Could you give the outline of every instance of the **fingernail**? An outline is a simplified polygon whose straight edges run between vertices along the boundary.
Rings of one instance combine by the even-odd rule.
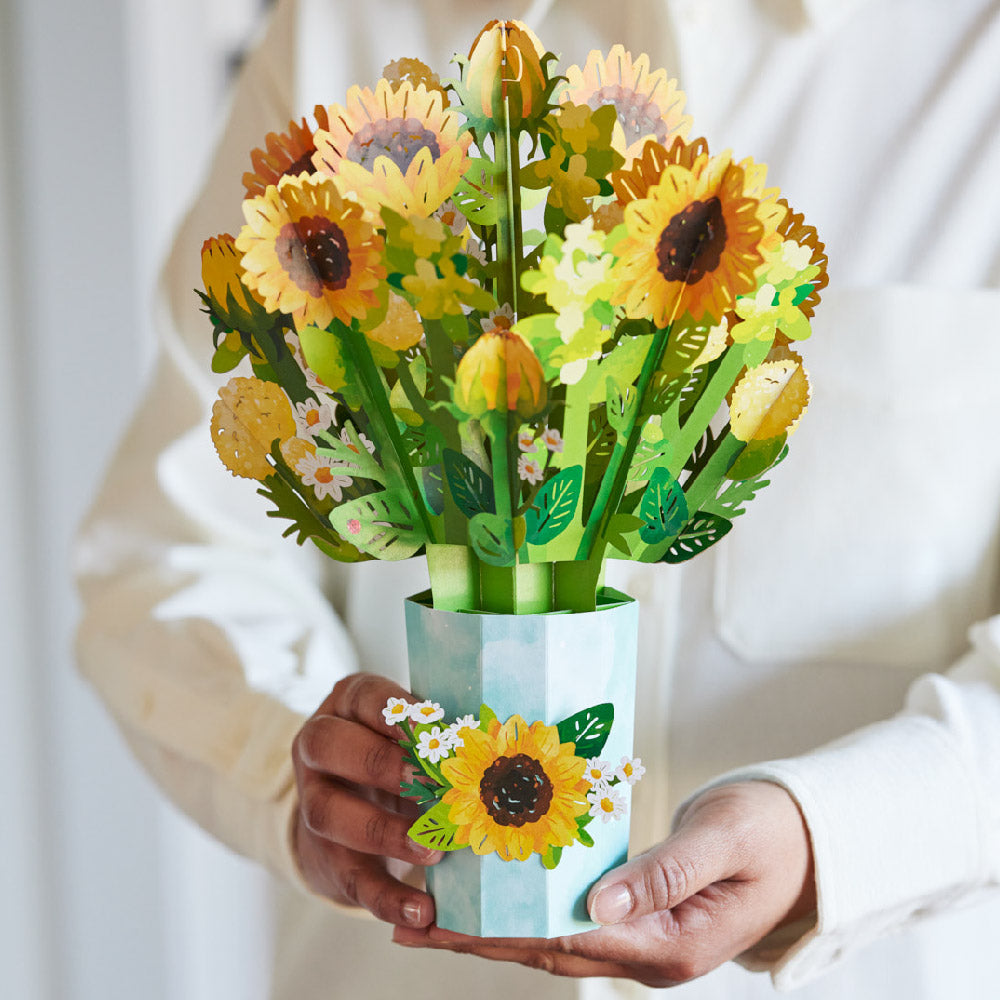
[[[591,917],[597,922],[604,925],[618,923],[626,919],[634,907],[634,898],[628,886],[623,883],[616,883],[600,889],[594,898],[590,908]]]
[[[432,864],[437,862],[443,858],[443,853],[438,851],[427,848],[422,845],[416,845],[413,852],[419,857],[424,864]]]
[[[415,926],[422,926],[421,906],[419,902],[410,901],[403,904],[402,913],[405,923]]]

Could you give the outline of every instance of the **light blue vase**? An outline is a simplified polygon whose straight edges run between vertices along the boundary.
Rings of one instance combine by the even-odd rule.
[[[600,757],[617,766],[622,756],[632,756],[633,744],[638,608],[631,598],[605,587],[594,612],[511,615],[441,611],[429,606],[429,592],[406,601],[406,621],[411,689],[417,697],[439,702],[445,710],[445,723],[489,705],[502,722],[517,713],[529,723],[540,721],[553,725],[586,708],[610,701],[615,707],[614,725]],[[585,908],[588,890],[602,874],[626,860],[629,840],[628,817],[606,823],[596,817],[587,828],[596,843],[592,848],[578,843],[565,849],[555,870],[545,870],[537,853],[525,861],[505,861],[495,854],[478,856],[467,848],[449,853],[442,862],[428,870],[428,889],[435,898],[437,926],[467,934],[492,937],[552,937],[594,929]],[[615,788],[629,801],[629,786],[623,783]]]

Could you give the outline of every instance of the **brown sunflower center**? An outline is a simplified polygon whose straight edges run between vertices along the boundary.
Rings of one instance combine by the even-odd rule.
[[[325,289],[335,291],[343,288],[347,285],[351,272],[350,248],[347,237],[338,224],[324,217],[303,217],[296,225],[296,232],[302,246],[305,257],[312,272]]]
[[[283,172],[283,176],[291,176],[296,177],[303,173],[313,173],[315,169],[313,162],[313,156],[316,151],[314,146],[307,150],[297,159],[286,167]]]
[[[546,814],[551,803],[553,794],[552,784],[539,762],[525,754],[518,754],[512,757],[499,756],[485,772],[480,784],[480,797],[489,814],[498,825],[520,827],[529,822],[536,822]]]
[[[660,273],[667,281],[682,281],[693,285],[718,266],[726,244],[727,232],[720,199],[714,196],[704,201],[693,201],[673,216],[661,233],[656,249]]]
[[[404,174],[417,155],[424,148],[430,149],[432,158],[436,160],[440,155],[440,148],[436,133],[424,127],[418,119],[404,118],[396,118],[368,122],[355,133],[347,150],[347,158],[369,170],[374,168],[376,157],[388,156]]]
[[[667,124],[663,119],[659,109],[647,96],[619,84],[603,86],[590,97],[589,106],[594,110],[609,104],[614,106],[628,146],[645,137],[654,135],[658,142],[664,143],[668,137],[669,131]]]

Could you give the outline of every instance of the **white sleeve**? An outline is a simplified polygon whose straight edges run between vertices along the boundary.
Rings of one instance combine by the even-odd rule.
[[[804,756],[740,769],[723,776],[708,787],[740,780],[767,780],[781,785],[796,799],[808,827],[814,851],[818,910],[814,920],[771,936],[739,959],[746,967],[770,970],[777,989],[790,990],[812,980],[852,951],[888,933],[1000,889],[1000,620],[999,616],[971,629],[973,649],[945,675],[926,675],[910,686],[904,710],[892,719],[867,727]]]
[[[249,164],[249,151],[270,131],[284,129],[291,117],[295,6],[281,2],[262,42],[244,68],[226,126],[200,196],[183,223],[163,273],[157,299],[159,353],[154,375],[79,537],[76,565],[83,608],[77,639],[78,664],[113,713],[134,751],[165,791],[203,827],[236,850],[296,882],[299,878],[287,835],[296,800],[289,748],[304,716],[315,709],[338,677],[357,668],[350,638],[319,588],[321,556],[284,539],[250,482],[234,481],[212,452],[208,415],[220,380],[211,375],[212,329],[193,290],[200,285],[200,247],[205,238],[224,231],[238,232],[242,174]]]

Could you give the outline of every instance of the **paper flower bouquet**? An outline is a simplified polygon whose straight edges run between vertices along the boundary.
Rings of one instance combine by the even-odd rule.
[[[524,24],[509,21],[487,24],[448,82],[416,59],[393,63],[373,88],[352,86],[343,105],[320,106],[251,153],[241,233],[208,239],[202,253],[205,304],[215,330],[214,371],[250,368],[221,389],[210,426],[217,451],[231,473],[257,481],[273,516],[336,560],[427,558],[432,590],[406,602],[412,685],[436,719],[395,706],[418,779],[407,791],[427,809],[411,835],[453,852],[433,873],[439,924],[474,933],[546,935],[584,926],[583,899],[590,883],[625,855],[628,833],[589,835],[588,821],[622,814],[631,780],[613,784],[611,759],[631,768],[636,616],[633,602],[601,584],[606,557],[675,564],[722,540],[777,462],[808,403],[809,381],[792,342],[804,339],[826,278],[824,249],[816,234],[766,183],[763,165],[710,151],[691,130],[677,83],[617,46],[565,71]],[[522,905],[515,920],[489,902],[512,892],[538,900],[534,917]],[[434,727],[444,711],[457,723]]]

